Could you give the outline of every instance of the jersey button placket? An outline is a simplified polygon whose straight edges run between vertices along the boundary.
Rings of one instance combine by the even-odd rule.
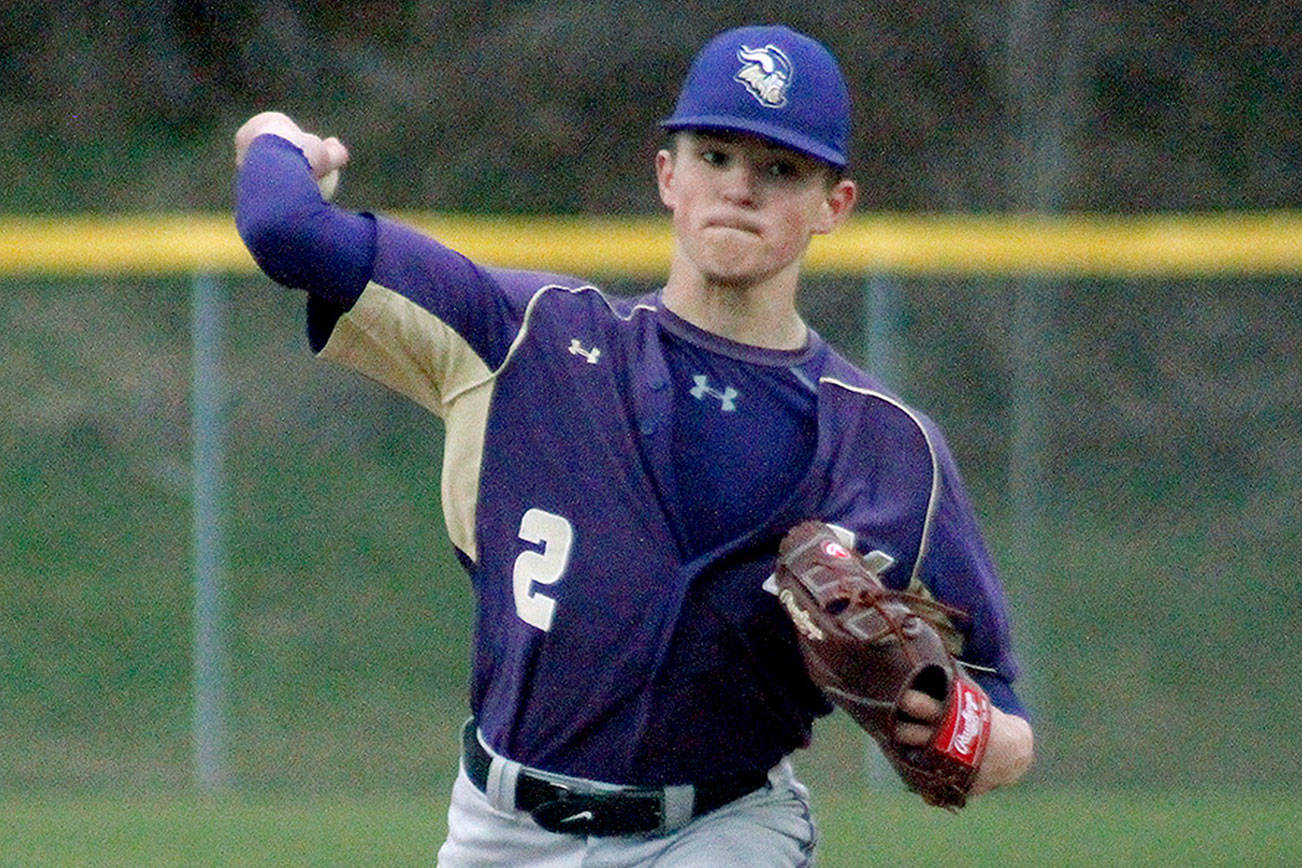
[[[654,377],[646,384],[650,390],[645,406],[648,411],[640,420],[639,431],[644,436],[649,436],[654,434],[663,427],[659,422],[670,410],[667,392],[668,381],[660,377]]]

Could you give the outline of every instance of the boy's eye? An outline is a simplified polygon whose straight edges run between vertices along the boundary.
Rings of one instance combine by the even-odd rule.
[[[727,155],[722,151],[715,149],[707,149],[702,154],[702,160],[708,164],[719,166],[724,165],[727,161]]]
[[[777,160],[768,166],[767,171],[771,178],[788,181],[802,181],[808,177],[812,167],[796,160]]]

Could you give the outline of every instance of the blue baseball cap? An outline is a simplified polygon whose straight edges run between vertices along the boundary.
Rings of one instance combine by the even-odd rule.
[[[823,44],[783,25],[741,27],[718,34],[700,50],[686,77],[673,115],[659,124],[666,130],[713,129],[754,134],[844,169],[847,164],[850,121],[850,101],[847,85],[836,59]]]

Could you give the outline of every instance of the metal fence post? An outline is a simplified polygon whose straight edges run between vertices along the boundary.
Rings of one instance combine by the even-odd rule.
[[[864,325],[865,356],[868,372],[879,379],[892,390],[898,392],[905,392],[903,380],[904,375],[900,347],[903,324],[900,281],[897,276],[881,273],[868,273],[864,279],[865,304]]]
[[[192,334],[193,355],[192,402],[194,639],[193,644],[194,709],[193,734],[196,779],[201,789],[212,790],[227,784],[225,729],[225,660],[222,591],[225,558],[223,532],[223,473],[226,417],[222,372],[222,348],[224,341],[224,296],[219,281],[211,274],[199,273],[194,276]]]
[[[878,379],[890,390],[900,393],[904,391],[903,370],[900,345],[903,331],[900,281],[896,275],[879,272],[868,272],[863,276],[864,310],[862,325],[863,355],[867,372]],[[875,792],[890,792],[902,789],[900,781],[889,762],[871,737],[864,735],[864,769],[868,788]]]

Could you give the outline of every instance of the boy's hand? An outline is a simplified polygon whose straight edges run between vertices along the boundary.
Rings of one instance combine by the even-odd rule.
[[[256,115],[243,124],[234,136],[236,167],[242,165],[246,151],[254,139],[263,134],[273,134],[285,139],[299,148],[308,160],[313,176],[324,186],[332,174],[347,164],[349,157],[348,149],[335,136],[324,139],[303,130],[288,116],[279,112],[269,111]]]

